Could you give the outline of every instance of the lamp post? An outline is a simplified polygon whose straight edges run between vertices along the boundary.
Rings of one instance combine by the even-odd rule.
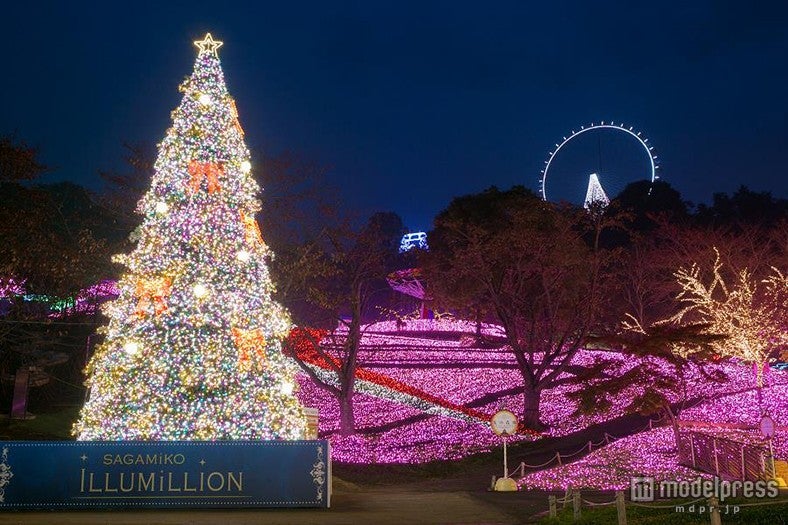
[[[490,422],[493,432],[502,437],[503,441],[503,451],[504,475],[495,482],[494,491],[518,491],[516,482],[508,476],[507,439],[508,435],[513,435],[516,431],[518,424],[517,417],[511,411],[505,410],[500,410],[493,415]]]
[[[774,455],[772,441],[775,434],[775,422],[765,411],[760,422],[759,427],[762,436],[768,440],[769,448],[769,458],[771,470],[771,476],[772,478],[776,477]]]

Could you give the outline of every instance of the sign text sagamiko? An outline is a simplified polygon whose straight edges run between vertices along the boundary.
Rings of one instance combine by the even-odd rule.
[[[331,484],[329,444],[326,440],[309,441],[131,442],[38,442],[16,441],[0,442],[0,509],[82,509],[116,507],[169,508],[329,507]]]

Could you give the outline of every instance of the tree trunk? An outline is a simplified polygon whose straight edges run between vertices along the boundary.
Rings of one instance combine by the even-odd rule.
[[[478,307],[475,312],[476,321],[475,322],[475,332],[474,337],[476,346],[483,348],[485,343],[482,333],[482,319],[481,312]]]
[[[347,436],[355,434],[355,425],[353,405],[352,390],[349,394],[346,392],[342,392],[339,397],[340,419],[340,434],[343,436]]]
[[[680,437],[681,433],[677,415],[672,409],[669,403],[667,403],[664,410],[670,421],[674,436],[675,444],[677,453],[680,458],[682,454],[681,445],[681,441]]]
[[[524,398],[523,425],[528,429],[540,431],[545,429],[546,427],[540,420],[540,412],[541,390],[536,388],[531,385],[526,383],[523,392]]]

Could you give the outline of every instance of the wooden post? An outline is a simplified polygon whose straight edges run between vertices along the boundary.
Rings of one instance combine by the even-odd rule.
[[[690,438],[690,448],[692,464],[693,468],[696,468],[696,460],[695,456],[694,443],[693,434],[690,430],[689,434]]]
[[[304,407],[304,412],[306,417],[307,425],[306,434],[305,438],[314,440],[318,439],[319,415],[319,410],[316,408]]]
[[[775,464],[774,454],[773,449],[772,438],[770,437],[768,441],[769,445],[769,452],[770,464],[771,472],[769,477],[774,479],[777,475]]]
[[[548,498],[549,510],[549,517],[556,517],[557,515],[556,497],[554,495],[550,495]]]
[[[10,415],[11,419],[28,419],[27,411],[28,393],[30,373],[29,367],[24,366],[17,369],[15,376],[13,395],[11,414]]]
[[[708,499],[709,508],[710,506],[711,525],[722,525],[721,521],[721,517],[719,511],[719,502],[716,497],[712,497]]]
[[[559,466],[562,466],[561,459],[561,457],[560,452],[556,452],[556,456],[555,456],[557,460]]]
[[[581,516],[581,495],[579,490],[573,491],[573,520],[578,521]]]
[[[765,455],[763,451],[761,451],[759,455],[760,463],[760,472],[762,475],[767,472],[766,459]],[[772,477],[767,475],[766,473],[767,477]]]
[[[562,509],[565,509],[568,505],[568,501],[572,493],[572,489],[568,486],[565,492],[564,497],[562,500]]]
[[[625,502],[624,495],[623,491],[616,491],[615,497],[618,523],[618,525],[627,525],[626,514],[626,507]]]

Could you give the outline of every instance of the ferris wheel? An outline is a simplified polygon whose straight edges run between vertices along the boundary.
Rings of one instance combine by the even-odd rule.
[[[647,164],[635,174],[631,174],[628,182],[634,182],[635,180],[648,179],[651,185],[660,177],[657,173],[659,166],[658,156],[654,153],[654,149],[649,142],[648,138],[644,137],[642,133],[631,126],[627,127],[623,123],[603,122],[582,126],[577,130],[572,130],[570,134],[562,137],[560,142],[555,143],[554,148],[544,162],[544,167],[541,171],[540,192],[542,199],[546,201],[555,198],[554,191],[560,185],[562,181],[554,181],[548,178],[557,155],[571,142],[583,135],[606,130],[632,137],[640,147],[641,153]],[[591,200],[601,200],[607,203],[608,199],[607,195],[614,195],[623,188],[623,186],[612,188],[606,184],[605,174],[587,172],[582,175],[589,178],[584,205],[588,206]],[[609,192],[610,189],[615,189],[615,192]],[[602,188],[609,188],[607,192]]]

